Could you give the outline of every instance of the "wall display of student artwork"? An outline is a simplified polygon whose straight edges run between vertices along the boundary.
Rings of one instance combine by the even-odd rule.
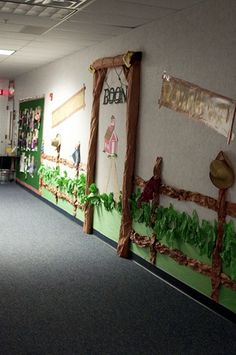
[[[95,61],[89,68],[93,74],[93,100],[91,117],[90,132],[89,149],[87,166],[86,189],[87,194],[91,184],[95,181],[97,164],[97,152],[100,152],[98,135],[99,127],[102,121],[102,116],[100,112],[100,108],[103,97],[101,98],[103,90],[105,84],[109,83],[109,71],[115,68],[117,70],[122,69],[120,73],[123,73],[127,83],[127,102],[125,116],[125,129],[120,137],[118,133],[119,139],[123,138],[125,143],[125,154],[123,167],[122,186],[122,214],[119,240],[117,252],[119,256],[127,257],[129,250],[129,236],[132,230],[132,222],[131,213],[129,205],[129,201],[133,187],[133,179],[135,159],[136,145],[137,127],[139,112],[140,80],[140,72],[142,52],[130,52],[114,57],[101,58]],[[84,233],[91,233],[93,222],[93,209],[87,204],[85,208]],[[121,121],[124,115],[118,117],[114,112],[112,113],[116,118],[116,124]],[[119,157],[120,155],[120,149],[123,145],[119,143]],[[102,138],[102,144],[103,144],[105,129]],[[101,105],[104,107],[113,105]],[[115,105],[119,107],[124,105]]]
[[[150,180],[146,181],[139,177],[136,177],[136,184],[143,189],[142,193],[139,191],[135,192],[131,202],[133,212],[134,220],[140,222],[153,229],[152,237],[147,236],[143,236],[133,230],[131,234],[131,241],[142,248],[150,248],[150,260],[154,265],[159,256],[158,253],[165,255],[171,258],[181,265],[187,266],[211,279],[211,298],[216,302],[220,302],[220,294],[222,286],[236,291],[236,260],[235,239],[236,235],[233,220],[226,219],[227,215],[234,218],[236,217],[236,203],[232,202],[226,200],[227,190],[233,186],[235,177],[233,167],[230,161],[224,152],[220,151],[217,156],[210,164],[210,172],[209,176],[212,182],[218,189],[218,199],[198,193],[176,188],[176,187],[165,185],[162,181],[161,173],[162,169],[162,158],[158,156],[153,171],[153,175]],[[187,202],[188,201],[217,212],[217,221],[211,222],[204,220],[200,221],[195,209],[191,217],[184,212],[180,213],[175,210],[172,203],[169,208],[160,206],[160,199],[161,195]],[[188,244],[197,247],[199,260],[184,254],[179,248],[181,241],[186,245]],[[200,261],[202,255],[208,255],[208,259],[206,262]]]
[[[236,107],[236,101],[208,90],[202,88],[192,83],[171,76],[164,73],[160,100],[159,101],[160,107],[163,106],[167,107],[175,111],[183,113],[200,121],[207,125],[226,137],[228,145],[233,138],[232,132]]]
[[[110,100],[108,104],[104,104],[104,98],[106,98],[108,88],[109,89],[123,87],[127,87],[127,82],[122,67],[108,69],[100,99],[100,112],[99,110],[100,119],[98,131],[98,138],[97,157],[95,182],[99,189],[100,193],[113,194],[115,201],[119,201],[120,192],[122,189],[122,181],[124,170],[125,152],[126,148],[125,121],[127,106],[125,100],[121,100],[118,105],[118,96],[116,100]]]
[[[82,87],[74,95],[70,96],[67,100],[63,102],[55,109],[51,112],[51,130],[45,131],[45,141],[51,141],[58,133],[61,138],[60,157],[56,158],[57,154],[55,149],[47,144],[45,145],[43,153],[47,156],[54,156],[59,164],[59,160],[68,161],[69,165],[66,163],[66,171],[72,178],[75,174],[79,174],[79,170],[81,169],[81,155],[84,155],[84,150],[86,138],[83,132],[84,129],[87,125],[87,120],[83,108],[85,108],[85,93],[86,87],[84,83]],[[77,168],[71,170],[69,166],[70,165]]]
[[[39,187],[39,178],[37,172],[40,165],[40,160],[42,139],[43,121],[44,102],[44,98],[39,98],[22,101],[20,104],[19,113],[18,136],[18,154],[20,157],[16,177],[21,181],[31,186],[36,189],[40,188]]]

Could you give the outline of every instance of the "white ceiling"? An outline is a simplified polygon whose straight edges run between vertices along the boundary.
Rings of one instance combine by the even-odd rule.
[[[0,55],[0,79],[13,79],[18,75],[90,46],[94,45],[109,38],[114,37],[150,22],[172,14],[203,1],[204,0],[88,0],[64,1],[71,7],[67,8],[62,7],[64,0],[28,0],[22,1],[16,0],[14,1],[0,1],[0,49],[6,49],[17,50],[14,54],[8,57]],[[42,6],[42,2],[47,3],[47,6]],[[51,1],[54,5],[49,7]],[[55,4],[60,5],[55,8]]]

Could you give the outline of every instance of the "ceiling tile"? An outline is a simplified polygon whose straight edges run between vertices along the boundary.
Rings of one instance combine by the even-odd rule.
[[[10,23],[8,24],[0,23],[0,32],[5,32],[3,31],[12,32],[19,32],[23,27],[23,25],[17,24],[10,24]]]
[[[134,18],[139,18],[154,19],[158,17],[167,15],[173,12],[173,10],[164,7],[152,6],[146,4],[146,1],[142,4],[138,4],[130,2],[122,2],[115,0],[100,0],[96,1],[83,11],[79,12],[74,17],[73,15],[73,20],[80,17],[85,11],[85,13],[96,14],[98,18],[101,15],[109,14],[112,15],[111,19],[115,16],[122,16]]]
[[[43,27],[27,25],[25,26],[18,32],[23,33],[36,35],[40,35],[43,34],[46,30],[47,32],[47,28]]]
[[[119,26],[121,27],[134,28],[148,22],[148,18],[140,18],[132,17],[124,15],[119,15],[113,14],[113,16],[110,16],[110,13],[103,13],[98,16],[96,13],[94,13],[82,12],[77,15],[77,20],[75,16],[70,20],[70,23],[76,24],[77,23],[89,23],[107,25]]]
[[[29,43],[27,47],[29,49],[34,49],[38,48],[43,51],[48,50],[53,52],[54,51],[59,49],[61,51],[67,48],[75,48],[76,44],[77,43],[69,43],[65,41],[63,42],[58,42],[54,41],[53,47],[51,42],[47,42],[35,41],[30,43]],[[79,45],[78,43],[77,45]]]
[[[16,3],[17,6],[21,3],[27,2],[28,6],[30,6],[34,7],[38,5],[41,7],[46,7],[51,6],[59,8],[68,8],[72,9],[77,7],[79,4],[79,6],[84,5],[82,4],[90,1],[88,0],[62,0],[52,0],[45,2],[47,1],[39,0],[10,0],[6,2],[8,3],[12,3],[10,2]],[[26,4],[22,4],[23,7]]]
[[[57,18],[60,19],[64,18],[64,17],[73,12],[73,10],[72,9],[60,8],[56,7],[42,6],[43,5],[42,3],[39,7],[38,5],[26,4],[15,3],[15,0],[13,2],[7,1],[0,1],[0,9],[1,13],[8,14],[13,14],[29,16],[42,16],[46,17],[51,18],[52,15]]]
[[[17,32],[7,32],[3,31],[1,32],[0,30],[0,40],[1,38],[6,39],[16,39],[29,41],[35,38],[36,37],[37,37],[36,35],[20,33],[21,32],[15,33]]]
[[[6,14],[2,14],[0,10],[0,16],[1,26],[6,26],[6,30],[7,30],[7,26],[11,26],[15,25],[15,26],[19,25],[26,26],[24,25],[40,26],[49,28],[50,27],[58,23],[58,20],[50,19],[51,18],[38,17],[36,16],[34,17],[22,15],[9,14],[6,18]],[[4,24],[5,19],[7,19],[7,24]]]
[[[55,29],[49,32],[46,35],[42,36],[51,40],[54,39],[67,40],[68,38],[72,40],[88,40],[96,42],[108,39],[108,38],[112,36],[108,33],[101,34],[97,33],[84,33],[78,32],[64,31],[58,28]]]
[[[97,33],[101,34],[105,33],[106,34],[110,34],[111,36],[116,35],[122,34],[126,32],[127,32],[127,28],[112,25],[112,26],[107,25],[93,24],[89,23],[69,22],[65,22],[56,28],[58,28],[58,29],[66,31],[66,30],[81,33]]]
[[[28,41],[22,40],[10,39],[6,39],[2,38],[1,37],[0,42],[1,49],[5,49],[3,48],[15,50],[19,49],[23,46],[24,46],[28,44]]]
[[[76,48],[79,46],[86,46],[91,45],[96,43],[95,39],[85,40],[77,38],[72,38],[68,36],[68,38],[63,40],[62,39],[54,38],[53,43],[53,48],[52,45],[52,39],[50,38],[46,38],[46,36],[42,36],[36,40],[30,44],[28,44],[32,46],[45,48],[47,47],[52,48],[52,51],[54,47],[65,48]]]
[[[189,7],[196,4],[200,2],[202,2],[202,0],[118,0],[117,3],[124,3],[141,4],[149,6],[160,7],[172,9],[181,9]]]

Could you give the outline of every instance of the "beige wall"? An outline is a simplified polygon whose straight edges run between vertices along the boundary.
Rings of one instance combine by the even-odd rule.
[[[16,80],[16,99],[45,95],[46,101],[44,130],[46,146],[52,134],[51,127],[51,112],[85,84],[86,88],[86,107],[80,117],[80,128],[83,133],[81,140],[82,150],[82,160],[86,163],[90,119],[92,88],[92,76],[88,70],[89,65],[97,58],[115,55],[131,50],[139,50],[143,52],[142,71],[142,80],[136,168],[136,174],[147,180],[151,175],[156,156],[162,156],[164,161],[163,168],[163,182],[181,188],[199,192],[217,198],[217,190],[209,180],[209,165],[220,150],[226,151],[236,170],[236,139],[228,146],[225,138],[213,130],[200,123],[165,108],[158,109],[158,100],[161,88],[161,76],[164,70],[173,75],[229,97],[236,98],[236,66],[235,62],[236,54],[235,38],[236,28],[236,0],[209,0],[158,21],[96,46],[70,56],[27,74],[23,75]],[[190,203],[179,203],[172,201],[178,208],[190,211],[195,208],[201,217],[209,219],[215,218],[215,214]],[[236,202],[236,184],[227,195],[230,200]],[[50,92],[54,92],[54,101],[50,102],[48,96]],[[162,197],[161,204],[168,204],[169,200]]]

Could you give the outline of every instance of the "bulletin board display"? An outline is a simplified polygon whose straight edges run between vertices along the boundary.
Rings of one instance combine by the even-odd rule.
[[[42,138],[43,134],[43,125],[44,103],[44,98],[39,98],[20,102],[19,109],[19,117],[18,140],[18,153],[19,159],[17,167],[16,176],[18,179],[36,189],[39,189],[39,181],[38,170],[40,166],[41,162],[41,155],[43,142]]]

